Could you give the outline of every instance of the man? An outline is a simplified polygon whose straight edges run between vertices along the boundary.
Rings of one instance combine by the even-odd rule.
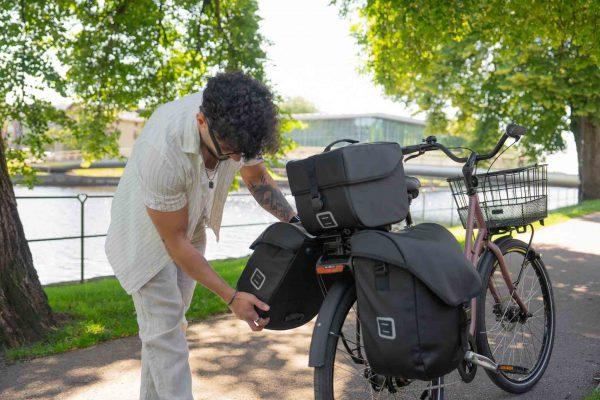
[[[298,218],[266,170],[261,153],[275,150],[277,145],[278,114],[272,95],[264,85],[240,72],[219,74],[209,80],[203,92],[189,95],[159,107],[148,120],[135,144],[114,197],[111,209],[111,221],[105,245],[106,254],[121,285],[133,297],[142,345],[142,374],[140,395],[142,399],[192,399],[191,379],[185,330],[187,326],[185,316],[197,281],[218,295],[238,318],[247,322],[252,331],[260,331],[269,321],[259,317],[253,306],[268,311],[268,306],[251,294],[235,291],[212,268],[204,257],[206,243],[205,226],[210,227],[218,238],[225,200],[235,174],[238,170],[250,191],[261,206],[282,221],[292,221]]]

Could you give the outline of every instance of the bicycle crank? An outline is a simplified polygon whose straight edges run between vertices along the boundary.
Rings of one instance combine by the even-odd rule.
[[[480,366],[488,370],[496,372],[501,372],[511,374],[522,375],[526,375],[530,373],[529,369],[524,367],[515,365],[499,364],[495,363],[494,361],[482,355],[475,353],[471,351],[467,351],[465,355],[465,360],[472,363]]]

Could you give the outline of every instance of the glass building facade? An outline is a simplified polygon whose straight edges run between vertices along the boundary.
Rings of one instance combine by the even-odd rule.
[[[424,123],[419,121],[390,116],[376,114],[360,115],[330,115],[301,114],[293,116],[304,124],[306,128],[292,131],[290,136],[301,146],[322,147],[336,140],[348,138],[366,142],[377,141],[390,141],[397,142],[403,146],[419,143],[424,136]]]

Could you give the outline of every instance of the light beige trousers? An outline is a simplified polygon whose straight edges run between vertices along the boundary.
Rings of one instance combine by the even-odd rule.
[[[169,262],[164,268],[140,289],[132,294],[139,327],[139,336],[142,342],[141,359],[141,377],[140,400],[193,400],[192,391],[188,344],[186,338],[187,321],[185,315],[190,305],[195,288],[196,282],[176,266],[174,262]],[[204,242],[193,244],[204,255],[206,243]]]

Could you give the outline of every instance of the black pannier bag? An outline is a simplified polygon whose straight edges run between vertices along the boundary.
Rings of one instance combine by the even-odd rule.
[[[398,222],[406,218],[408,210],[408,202],[401,148],[397,143],[387,142],[363,143],[354,144],[330,150],[334,142],[325,148],[324,152],[307,158],[288,162],[286,168],[291,191],[294,196],[298,212],[303,225],[311,234],[317,234],[329,229],[354,228],[375,228]],[[341,140],[355,143],[355,140]]]
[[[267,228],[250,246],[254,251],[250,257],[237,283],[237,290],[251,293],[270,306],[270,310],[266,312],[255,309],[262,318],[269,317],[270,321],[265,328],[276,330],[283,330],[296,328],[310,321],[318,312],[324,297],[320,288],[316,272],[316,263],[321,253],[320,248],[313,236],[309,235],[300,225],[281,222],[277,222]]]
[[[465,306],[482,289],[479,275],[463,254],[460,245],[449,231],[437,224],[425,223],[407,228],[399,233],[369,230],[357,232],[351,239],[354,272],[357,290],[358,314],[362,331],[366,356],[373,373],[382,375],[424,380],[430,380],[444,375],[455,369],[463,358],[467,349],[468,323]]]

